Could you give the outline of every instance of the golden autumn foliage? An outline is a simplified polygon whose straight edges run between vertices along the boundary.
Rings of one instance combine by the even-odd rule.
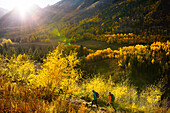
[[[45,38],[45,43],[51,42],[50,41],[50,39],[48,37],[46,40]]]
[[[128,109],[132,111],[137,111],[152,112],[159,107],[159,101],[161,100],[161,96],[162,94],[161,89],[159,86],[155,85],[148,86],[146,89],[144,89],[140,95],[138,94],[135,86],[129,84],[129,83],[128,79],[121,83],[114,83],[110,75],[110,78],[107,80],[102,79],[104,78],[99,77],[95,77],[92,79],[85,81],[82,85],[82,89],[80,93],[83,99],[84,98],[91,98],[92,96],[91,89],[95,89],[100,95],[99,100],[98,98],[99,103],[102,102],[103,102],[107,103],[108,101],[107,96],[109,91],[113,93],[115,97],[115,102],[118,109],[119,104],[123,109]]]
[[[79,98],[90,99],[91,101],[92,95],[91,89],[95,89],[100,95],[98,100],[99,104],[101,103],[107,103],[107,95],[110,90],[115,96],[115,105],[118,110],[122,109],[133,112],[153,112],[157,111],[164,112],[164,109],[159,107],[159,102],[161,101],[161,97],[163,93],[161,90],[163,84],[150,85],[141,91],[141,93],[139,94],[136,87],[130,83],[128,79],[119,83],[115,83],[111,76],[107,79],[102,78],[102,76],[95,77],[87,79],[82,81],[82,73],[78,66],[80,61],[77,57],[77,53],[71,50],[70,53],[65,54],[65,49],[63,44],[60,44],[56,49],[48,54],[47,58],[44,58],[42,64],[38,64],[31,60],[26,54],[11,57],[9,59],[1,55],[0,60],[0,112],[39,112],[43,113],[50,112],[71,112],[75,113],[80,111],[84,112],[88,109],[82,104],[74,104],[68,100],[70,99]],[[144,59],[148,59],[152,63],[161,63],[165,70],[169,69],[169,63],[168,61],[170,49],[169,50],[170,45],[169,41],[164,43],[158,42],[151,44],[148,48],[148,46],[139,45],[120,48],[119,50],[110,50],[112,49],[99,50],[94,53],[90,53],[86,58],[86,61],[89,62],[97,61],[105,59],[116,59],[120,66],[127,65],[126,62],[127,57],[130,56],[131,58],[136,57],[139,62],[143,62]],[[129,61],[127,66],[131,65]]]
[[[71,104],[66,101],[61,99],[56,101],[51,104],[43,102],[43,100],[50,101],[56,97],[55,95],[57,95],[59,90],[61,89],[64,93],[65,97],[70,95],[75,91],[77,91],[76,87],[73,87],[78,83],[76,83],[81,77],[81,73],[76,67],[79,62],[79,61],[76,56],[78,54],[74,52],[72,52],[68,55],[63,54],[63,50],[59,50],[57,47],[56,50],[50,53],[44,61],[44,62],[40,68],[38,68],[40,64],[37,64],[30,60],[29,61],[29,57],[25,55],[25,54],[12,57],[9,59],[2,56],[0,58],[0,63],[1,61],[0,68],[1,79],[0,84],[0,95],[1,93],[0,100],[1,101],[0,108],[0,112],[23,112],[21,111],[28,112],[38,112],[45,113],[43,112],[62,111],[77,111],[76,107],[72,109],[72,104],[69,109],[68,109],[67,105]],[[53,108],[56,107],[54,106],[59,107],[60,104],[60,108]]]
[[[170,56],[169,54],[170,50],[170,42],[168,41],[164,43],[158,42],[154,43],[149,46],[145,45],[147,46],[141,45],[131,46],[119,48],[119,50],[114,50],[114,51],[109,48],[108,48],[104,50],[97,50],[96,52],[89,54],[86,58],[87,61],[94,61],[108,59],[118,59],[119,64],[121,65],[125,65],[126,58],[129,56],[132,58],[137,57],[137,60],[140,62],[144,62],[144,60],[148,60],[152,63],[154,64],[156,62],[162,64],[164,62],[168,62],[163,64],[169,65],[168,59]]]
[[[59,50],[57,47],[56,50],[55,50],[48,55],[46,59],[44,59],[44,62],[40,70],[39,68],[38,75],[36,75],[33,82],[36,87],[42,86],[40,87],[46,87],[50,89],[50,90],[54,90],[59,91],[57,90],[61,89],[66,93],[71,94],[72,91],[75,90],[74,86],[79,79],[80,77],[81,79],[81,73],[76,69],[75,68],[79,63],[79,61],[76,56],[78,54],[71,51],[69,55],[67,55],[63,54],[63,50]]]
[[[131,33],[127,34],[118,34],[108,35],[104,35],[105,39],[106,37],[106,42],[109,44],[115,44],[113,43],[124,44],[143,44],[152,43],[156,41],[161,41],[162,37],[161,35],[147,35],[149,36],[143,35],[138,35]]]
[[[10,45],[18,44],[13,42],[9,39],[3,39],[1,43],[0,42],[0,46],[4,46],[6,44],[7,46]]]
[[[4,61],[4,59],[1,59],[1,67],[2,65],[1,70],[1,72],[0,72],[5,78],[18,83],[18,82],[23,83],[30,83],[28,82],[32,79],[30,77],[33,75],[35,75],[35,66],[33,61],[29,60],[29,57],[24,54],[23,55],[19,55],[16,57],[11,57],[11,59],[7,59],[7,57]]]
[[[109,48],[104,50],[99,50],[94,53],[89,54],[85,59],[89,62],[94,62],[107,59],[113,59],[117,60],[118,64],[118,66],[123,67],[129,67],[128,70],[129,72],[129,68],[135,68],[131,66],[133,65],[136,67],[142,65],[140,64],[144,64],[143,66],[149,65],[149,66],[153,65],[153,66],[157,65],[158,67],[158,72],[159,76],[163,76],[166,77],[170,66],[169,57],[170,59],[169,51],[170,53],[170,42],[169,41],[165,42],[156,42],[150,45],[142,45],[130,46],[119,48],[119,50],[110,50]],[[137,93],[137,91],[135,87],[122,84],[124,85],[118,84],[114,87],[117,89],[113,91],[118,99],[119,98],[120,98],[118,102],[119,103],[123,106],[123,105],[127,107],[128,108],[132,108],[136,111],[140,110],[148,112],[153,112],[159,106],[159,102],[161,98],[162,93],[161,91],[161,87],[157,85],[153,85],[149,86],[144,90],[141,92],[140,97]],[[104,85],[106,89],[110,87],[107,86],[108,81],[104,84],[102,79],[99,80],[97,77],[97,82],[101,84],[102,86],[98,84],[95,86],[96,81],[90,83],[93,87],[89,86],[88,87],[94,88],[96,87],[96,90],[102,94],[103,92],[108,93],[100,88]],[[126,94],[133,95],[133,103],[130,98],[128,102],[128,100],[121,100],[124,99],[129,99],[125,96],[129,96]],[[113,86],[110,90],[109,88],[108,91],[111,90],[111,92],[114,88]],[[129,102],[132,102],[129,106],[128,103]],[[132,93],[128,92],[129,91],[131,91],[132,89]],[[120,91],[117,90],[120,88]],[[98,86],[99,88],[98,90],[97,88]],[[135,60],[134,61],[134,62],[131,61]],[[166,84],[166,82],[163,83]],[[122,94],[123,96],[120,95]]]

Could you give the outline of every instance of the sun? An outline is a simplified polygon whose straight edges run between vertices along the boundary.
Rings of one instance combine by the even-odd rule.
[[[15,7],[20,13],[23,18],[26,14],[27,11],[28,13],[31,9],[31,6],[35,3],[31,0],[15,0]]]

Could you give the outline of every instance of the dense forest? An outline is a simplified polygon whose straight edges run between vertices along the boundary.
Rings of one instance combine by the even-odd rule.
[[[0,112],[4,112],[15,113],[15,112],[32,113],[36,112],[41,113],[64,113],[109,112],[121,112],[162,113],[169,112],[170,98],[170,47],[170,34],[169,30],[170,26],[170,13],[168,4],[170,4],[168,0],[79,0],[63,0],[53,5],[41,9],[36,6],[36,10],[29,19],[38,14],[37,20],[31,23],[31,25],[23,24],[18,24],[19,21],[11,22],[10,19],[14,16],[12,11],[8,13],[0,19]],[[97,100],[99,105],[99,109],[90,108],[89,102],[91,102],[93,97],[92,89],[98,92],[100,96]],[[108,91],[113,93],[115,97],[114,106],[116,111],[111,107],[106,106],[108,99]]]

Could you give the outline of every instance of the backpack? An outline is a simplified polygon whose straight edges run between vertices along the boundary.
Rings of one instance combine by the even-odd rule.
[[[112,93],[111,95],[111,101],[114,102],[115,98],[115,97]]]
[[[95,92],[97,98],[99,98],[99,93],[97,92]]]

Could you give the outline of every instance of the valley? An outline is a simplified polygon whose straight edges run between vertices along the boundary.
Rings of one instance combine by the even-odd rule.
[[[52,5],[48,5],[43,8],[34,4],[21,15],[21,11],[16,8],[9,11],[0,8],[0,112],[25,112],[51,113],[55,112],[60,113],[76,113],[111,112],[115,113],[124,112],[131,113],[135,112],[148,113],[168,113],[170,105],[170,74],[170,7],[169,9],[170,2],[167,0],[61,0]],[[89,103],[94,99],[92,89],[99,93],[99,97],[97,101],[100,109],[96,109],[97,105],[91,111]],[[117,110],[113,110],[113,106],[105,106],[108,102],[108,94],[109,90],[115,97],[114,104]]]

